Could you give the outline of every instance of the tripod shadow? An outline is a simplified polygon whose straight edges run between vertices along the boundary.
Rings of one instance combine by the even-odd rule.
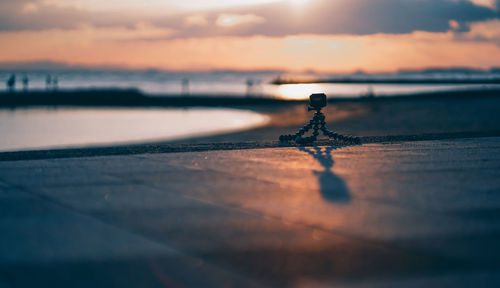
[[[336,147],[327,147],[323,149],[319,147],[298,147],[299,150],[307,153],[314,157],[323,166],[324,170],[322,171],[314,171],[314,174],[318,176],[321,196],[327,201],[342,204],[348,204],[351,200],[351,196],[347,187],[342,179],[331,171],[334,163],[331,153]]]

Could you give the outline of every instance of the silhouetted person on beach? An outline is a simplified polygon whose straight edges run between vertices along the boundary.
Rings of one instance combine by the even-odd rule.
[[[14,92],[15,88],[16,79],[15,74],[12,74],[7,81],[7,87],[9,91],[10,92]]]
[[[248,78],[246,82],[247,90],[247,97],[248,97],[252,96],[253,92],[254,82],[251,78]]]
[[[189,79],[185,78],[183,79],[182,80],[182,95],[189,95],[190,91],[189,86]]]
[[[27,75],[25,74],[23,77],[22,81],[23,85],[23,89],[25,93],[26,92],[28,91],[29,79]]]
[[[46,89],[47,91],[50,90],[52,82],[52,79],[50,74],[49,73],[46,77]]]

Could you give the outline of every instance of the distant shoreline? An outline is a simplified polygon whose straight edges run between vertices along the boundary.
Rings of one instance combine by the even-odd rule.
[[[114,107],[118,108],[177,107],[193,107],[198,106],[248,109],[268,115],[272,120],[267,126],[240,132],[174,141],[167,141],[129,145],[112,145],[105,147],[31,151],[7,152],[0,153],[0,161],[25,160],[113,155],[128,155],[146,153],[161,153],[281,147],[294,147],[295,143],[281,143],[277,141],[279,135],[286,133],[294,133],[310,120],[313,112],[306,112],[307,101],[291,101],[265,98],[217,97],[205,95],[149,97],[135,90],[87,90],[85,91],[64,91],[48,93],[0,93],[0,108],[11,109],[34,107]],[[324,111],[327,117],[328,127],[339,133],[361,137],[363,144],[372,143],[415,141],[460,138],[500,136],[500,90],[437,92],[390,97],[338,98],[330,97],[329,104]],[[322,140],[315,144],[322,145],[335,145],[330,141]]]
[[[378,79],[370,78],[354,78],[346,77],[348,78],[324,79],[290,79],[278,78],[270,82],[275,85],[296,84],[369,84],[407,85],[446,85],[450,84],[455,85],[485,85],[500,84],[500,78],[484,79],[445,79],[426,78],[422,79],[414,78],[397,78],[393,79],[389,78]]]
[[[258,97],[244,97],[233,95],[219,96],[200,94],[181,95],[177,94],[170,94],[150,96],[134,89],[77,89],[72,90],[21,92],[0,92],[0,107],[53,106],[51,105],[64,106],[74,106],[97,107],[101,106],[110,107],[183,107],[196,106],[219,107],[230,107],[246,105],[253,105],[284,104],[298,101]]]
[[[196,106],[209,107],[238,107],[283,106],[305,104],[308,100],[289,100],[277,98],[254,97],[245,97],[234,95],[217,96],[206,94],[192,94],[188,95],[170,94],[150,96],[133,89],[124,90],[116,89],[83,89],[79,90],[42,91],[26,92],[0,92],[0,108],[9,108],[39,106],[71,106],[94,107],[192,107]],[[397,100],[408,100],[418,98],[422,99],[435,98],[444,98],[457,99],[485,97],[500,97],[500,88],[498,89],[487,89],[429,92],[390,96],[337,97],[329,94],[329,102],[355,102]]]

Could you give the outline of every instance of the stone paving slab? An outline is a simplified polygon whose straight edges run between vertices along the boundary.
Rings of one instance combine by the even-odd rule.
[[[328,287],[334,285],[345,287],[467,287],[476,282],[493,287],[500,285],[500,253],[497,248],[500,234],[500,137],[453,140],[374,144],[336,148],[328,147],[311,147],[154,154],[17,161],[0,161],[0,230],[5,237],[0,238],[0,280],[14,287],[27,287],[34,283],[44,283],[53,286],[178,286],[199,287],[228,285],[233,287],[258,286]]]
[[[3,283],[0,279],[0,288],[10,288],[10,286],[8,286],[4,281]]]
[[[5,188],[0,188],[0,230],[3,234],[0,238],[0,276],[15,287],[82,287],[103,286],[135,287],[144,285],[150,287],[178,286],[183,285],[216,287],[221,283],[235,283],[244,287],[256,286],[254,282],[209,264],[204,264],[202,259],[184,255],[164,242],[160,243],[146,238],[141,235],[101,221],[65,207],[56,201],[16,189]],[[191,277],[194,273],[199,277]]]
[[[109,258],[131,257],[153,255],[157,254],[176,255],[176,251],[167,247],[157,244],[112,226],[106,225],[87,216],[77,214],[46,201],[41,201],[38,197],[17,191],[7,191],[10,197],[0,193],[0,228],[3,236],[0,241],[1,255],[0,263],[5,264],[43,263],[97,260]]]

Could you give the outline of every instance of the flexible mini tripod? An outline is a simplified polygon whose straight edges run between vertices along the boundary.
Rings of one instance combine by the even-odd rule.
[[[302,127],[296,134],[282,135],[278,138],[282,142],[292,141],[293,140],[297,143],[302,145],[312,143],[318,139],[319,133],[320,129],[324,135],[328,137],[344,144],[361,144],[360,138],[356,137],[346,136],[327,130],[325,119],[326,119],[325,115],[321,112],[321,108],[326,107],[326,94],[312,94],[310,97],[310,106],[308,107],[308,111],[316,111],[313,117],[308,124]],[[314,130],[311,136],[307,137],[302,136],[311,129]]]

